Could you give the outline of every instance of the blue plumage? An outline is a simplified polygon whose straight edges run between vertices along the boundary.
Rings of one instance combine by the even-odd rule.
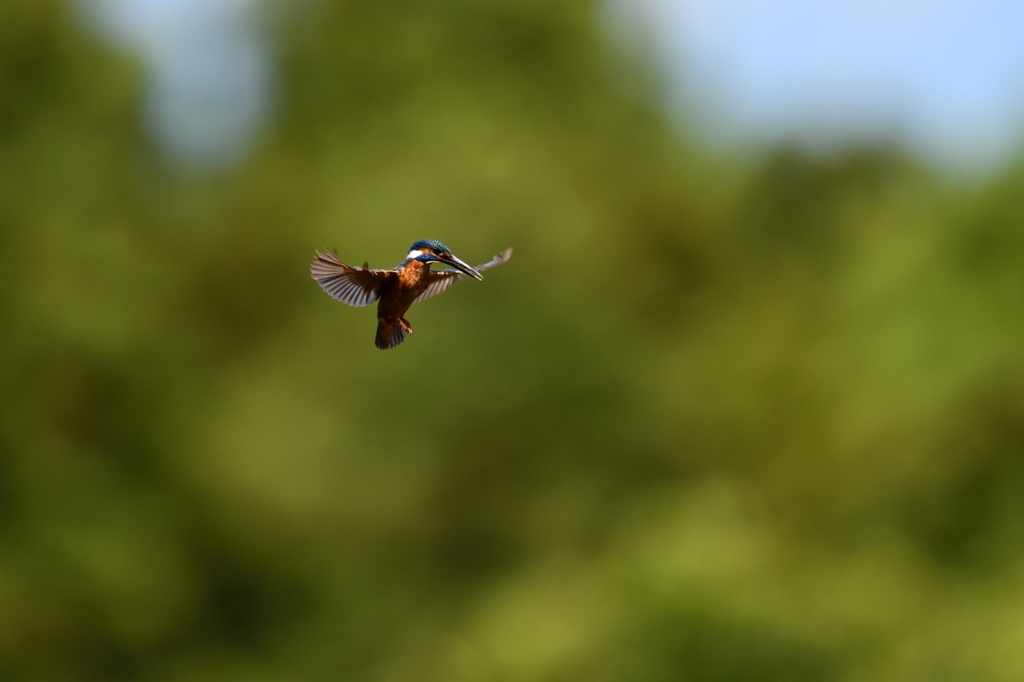
[[[424,250],[429,249],[437,253],[449,253],[452,251],[446,246],[437,240],[429,239],[420,240],[412,244],[409,251],[418,250]]]

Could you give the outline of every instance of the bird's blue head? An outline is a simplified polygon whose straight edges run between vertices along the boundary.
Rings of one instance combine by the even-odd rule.
[[[439,262],[450,266],[478,280],[482,280],[482,275],[476,270],[453,255],[448,247],[436,240],[427,239],[417,241],[411,246],[405,262],[414,260],[426,263]]]
[[[430,239],[416,241],[410,248],[410,251],[420,251],[439,254],[442,253],[451,253],[450,249],[439,241]]]

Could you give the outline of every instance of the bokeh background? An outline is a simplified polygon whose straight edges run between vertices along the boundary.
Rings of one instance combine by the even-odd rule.
[[[701,40],[732,34],[698,11],[681,25],[713,31],[672,33],[677,5],[518,0],[344,1],[0,0],[0,680],[722,681],[1024,680],[1024,166],[1016,152],[1014,92],[1002,88],[987,110],[955,86],[935,125],[897,107],[846,126],[841,97],[814,101],[815,80],[750,109],[742,68],[699,72]],[[392,267],[416,238],[440,238],[471,264],[514,245],[510,263],[412,309],[413,338],[394,352],[375,349],[373,311],[349,309],[323,294],[307,274],[314,248],[335,247],[346,261]],[[872,14],[847,41],[873,67],[895,64],[871,50]],[[754,28],[733,36],[763,66],[792,38],[750,43]],[[909,2],[893,35],[923,24],[929,6]],[[978,54],[942,33],[909,44]],[[1024,64],[997,50],[975,73]],[[794,47],[783,62],[829,64]],[[1007,36],[1014,19],[981,2]],[[965,133],[947,148],[944,135],[909,134],[936,129]],[[899,77],[884,86],[920,105]]]

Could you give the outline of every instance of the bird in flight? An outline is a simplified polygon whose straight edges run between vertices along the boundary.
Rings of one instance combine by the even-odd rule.
[[[403,317],[411,305],[447,290],[451,285],[467,276],[482,280],[480,272],[501,265],[511,257],[512,248],[506,249],[489,261],[474,268],[453,255],[450,249],[438,241],[429,239],[415,242],[402,262],[393,269],[369,269],[367,262],[361,267],[353,267],[342,262],[335,251],[317,252],[310,266],[311,275],[326,293],[350,306],[364,307],[379,299],[377,312],[378,326],[375,341],[377,348],[384,350],[396,347],[405,340],[412,330],[411,324]],[[445,264],[456,269],[430,270],[433,262]]]

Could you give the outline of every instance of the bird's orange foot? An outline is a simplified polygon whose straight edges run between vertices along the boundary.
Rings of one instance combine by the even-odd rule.
[[[410,333],[412,332],[412,325],[408,321],[401,317],[398,322],[398,323],[405,332]]]

